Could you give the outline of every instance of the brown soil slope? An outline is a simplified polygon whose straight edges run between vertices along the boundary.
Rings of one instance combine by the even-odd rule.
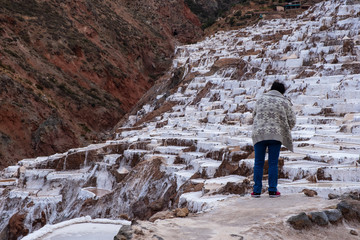
[[[138,100],[154,83],[171,64],[171,59],[176,42],[187,43],[196,40],[202,33],[199,20],[191,12],[182,0],[168,1],[142,1],[138,0],[102,1],[70,0],[66,1],[54,0],[2,0],[0,11],[0,169],[24,158],[63,152],[69,148],[88,144],[102,137],[101,133],[112,128],[125,113],[129,111]]]

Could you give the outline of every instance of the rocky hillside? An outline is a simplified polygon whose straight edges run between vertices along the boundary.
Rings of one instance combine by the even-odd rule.
[[[177,43],[191,43],[202,35],[199,21],[182,0],[169,1],[93,1],[23,0],[5,0],[1,2],[0,15],[0,128],[0,168],[13,164],[22,158],[46,155],[65,151],[72,147],[82,146],[100,140],[105,132],[113,127],[125,113],[129,111],[142,95],[146,92],[171,64],[174,48]]]
[[[323,0],[305,0],[301,1],[302,7],[298,8],[290,9],[281,12],[276,10],[276,6],[283,6],[295,0],[273,0],[269,1],[259,0],[210,0],[212,1],[204,0],[185,0],[185,2],[189,7],[199,18],[202,23],[202,27],[208,35],[221,30],[229,30],[252,25],[256,23],[261,19],[265,18],[269,19],[280,18],[293,18],[311,6],[322,1]]]
[[[240,3],[245,4],[245,3],[249,3],[249,1],[243,0],[198,0],[200,1],[192,0],[185,0],[185,2],[189,7],[192,11],[194,13],[198,16],[201,21],[203,25],[201,26],[204,28],[211,26],[218,18],[224,15],[226,15],[226,12],[233,6]]]
[[[251,193],[254,158],[251,137],[252,111],[258,97],[268,90],[274,80],[282,80],[289,87],[285,95],[292,100],[297,116],[297,124],[293,131],[295,151],[281,150],[279,190],[290,199],[306,188],[316,191],[319,197],[328,199],[328,194],[336,195],[360,190],[359,160],[360,140],[359,92],[360,86],[360,34],[359,29],[360,4],[354,0],[332,0],[318,4],[294,19],[263,20],[253,26],[226,32],[220,32],[194,44],[178,46],[170,69],[145,96],[148,100],[122,122],[111,140],[81,148],[75,148],[60,154],[21,160],[17,165],[7,167],[1,172],[0,187],[0,237],[14,239],[34,231],[48,223],[52,224],[87,215],[93,218],[126,219],[150,219],[159,212],[180,207],[195,212],[210,210],[220,202],[235,196],[240,201]],[[285,228],[289,228],[283,215],[275,220]],[[264,176],[263,192],[266,199],[266,176]]]

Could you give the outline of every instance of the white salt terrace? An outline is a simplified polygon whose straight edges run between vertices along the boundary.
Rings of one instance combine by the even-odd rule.
[[[95,199],[99,197],[101,197],[109,193],[110,191],[105,189],[101,189],[93,187],[87,187],[89,188],[84,188],[83,190],[88,192],[84,193],[84,195],[90,194],[90,197],[88,196],[85,197],[85,199],[90,198],[95,198]]]
[[[22,239],[27,240],[41,239],[46,240],[58,240],[67,239],[82,240],[109,239],[116,235],[122,225],[130,225],[131,222],[123,220],[96,219],[91,219],[91,216],[86,216],[73,219],[56,224],[52,225],[47,225],[40,230],[26,236]]]
[[[265,32],[269,35],[280,30],[293,30],[287,26],[295,24],[286,20],[272,20],[260,28],[247,28],[240,31],[246,34],[239,34],[240,30],[225,33],[220,32],[200,43],[192,45],[179,47],[176,52],[180,58],[174,60],[177,67],[184,65],[187,61],[187,67],[191,66],[191,71],[203,74],[210,70],[215,58],[219,59],[226,58],[243,59],[251,66],[260,68],[260,72],[256,73],[256,78],[242,81],[230,78],[219,77],[216,73],[212,76],[198,76],[189,83],[183,94],[178,90],[175,98],[171,95],[168,100],[179,100],[183,104],[176,107],[178,115],[170,113],[164,114],[162,120],[169,119],[169,124],[186,127],[181,131],[209,139],[205,141],[199,141],[196,145],[198,150],[204,152],[225,149],[230,146],[235,146],[242,142],[251,145],[250,133],[252,128],[247,127],[249,118],[241,119],[246,114],[235,112],[238,107],[243,106],[251,110],[255,104],[254,100],[264,92],[263,83],[267,88],[272,81],[279,78],[289,84],[288,95],[294,104],[298,117],[298,122],[293,134],[295,141],[295,153],[283,152],[283,157],[292,161],[286,161],[283,170],[291,179],[299,179],[316,175],[319,168],[324,168],[324,175],[332,177],[334,181],[341,181],[334,185],[340,187],[343,181],[345,187],[350,180],[358,188],[357,166],[359,159],[359,137],[354,135],[358,124],[354,121],[345,121],[347,113],[358,113],[360,109],[359,98],[359,74],[350,74],[342,68],[344,63],[359,62],[359,46],[355,45],[353,49],[358,53],[347,57],[343,52],[344,36],[355,36],[359,34],[358,22],[353,14],[346,14],[346,23],[351,23],[355,26],[345,30],[337,30],[344,27],[345,21],[338,21],[332,30],[327,30],[326,34],[320,31],[321,26],[318,22],[329,23],[332,18],[336,18],[336,14],[324,16],[322,12],[316,11],[298,18],[295,23],[301,26],[299,31],[289,35],[284,35],[281,41],[269,44],[262,57],[255,55],[243,57],[237,53],[241,51],[263,49],[264,41],[253,41],[248,37],[256,31]],[[193,101],[195,94],[205,87],[208,82],[215,84],[206,96],[200,100],[199,105],[188,105]],[[243,126],[226,126],[223,119],[237,119]],[[265,75],[264,70],[271,65],[276,71],[276,75]],[[338,45],[323,46],[327,39],[337,39]],[[338,59],[336,64],[319,62],[320,55],[327,57],[329,62]],[[273,56],[278,55],[277,59],[294,54],[296,59],[274,60]],[[299,77],[300,72],[308,72],[316,75],[311,77]],[[229,137],[234,131],[237,135],[242,132],[242,140]],[[314,63],[315,68],[303,66],[305,60]],[[230,66],[228,70],[222,69],[227,75],[231,76],[234,69]],[[311,42],[315,37],[319,37],[317,46],[313,47]],[[285,54],[281,50],[289,46],[291,50]],[[202,124],[196,120],[200,118],[206,118],[206,122]],[[216,167],[218,163],[203,165],[206,167]],[[312,17],[317,17],[317,22],[308,21]],[[326,5],[330,12],[334,10],[333,6]],[[331,167],[336,164],[342,164],[341,167]],[[346,133],[341,129],[348,126]],[[194,165],[188,158],[187,163]],[[333,76],[330,71],[336,71]],[[212,97],[218,100],[211,101]],[[358,4],[354,9],[358,10]]]
[[[320,197],[327,198],[330,191],[333,194],[339,195],[353,191],[358,191],[360,186],[360,183],[356,182],[344,182],[324,181],[316,183],[311,183],[300,181],[299,182],[285,183],[280,184],[279,187],[279,191],[286,194],[297,193],[301,192],[304,189],[310,189],[315,190]]]
[[[190,211],[195,212],[205,211],[210,210],[217,205],[217,201],[222,201],[230,197],[229,195],[217,195],[203,196],[202,192],[192,192],[188,193],[184,193],[180,198],[179,205],[186,203],[186,205]]]
[[[231,153],[241,152],[244,148],[250,155],[252,146],[251,133],[252,111],[258,98],[268,89],[273,81],[277,79],[284,81],[289,88],[285,94],[292,102],[297,115],[297,124],[293,132],[295,153],[283,150],[280,157],[284,159],[284,165],[280,170],[285,178],[279,180],[279,189],[284,194],[299,193],[305,188],[315,189],[321,197],[327,197],[328,193],[342,193],[353,190],[360,190],[360,176],[358,166],[360,162],[360,93],[360,75],[355,65],[360,63],[360,50],[359,41],[351,41],[354,46],[350,52],[346,50],[347,40],[344,36],[354,39],[359,36],[360,22],[356,16],[360,11],[360,4],[346,5],[345,1],[332,0],[331,4],[324,2],[319,4],[294,20],[282,20],[262,21],[262,25],[228,32],[219,32],[201,42],[192,45],[178,46],[173,64],[174,69],[182,67],[198,75],[187,84],[183,84],[173,95],[168,96],[166,100],[179,102],[171,110],[157,117],[155,121],[146,122],[136,130],[132,129],[135,123],[155,108],[156,102],[147,104],[121,128],[117,137],[102,144],[97,144],[84,148],[70,150],[66,153],[32,159],[24,159],[16,166],[9,167],[1,173],[0,186],[0,200],[6,187],[10,188],[12,197],[25,198],[30,195],[36,199],[36,192],[58,198],[62,183],[70,180],[79,185],[82,191],[73,198],[88,199],[100,198],[113,190],[116,183],[109,170],[114,163],[121,162],[117,172],[124,175],[132,171],[129,162],[136,158],[140,161],[150,161],[156,157],[164,160],[160,169],[176,180],[177,189],[190,181],[195,184],[204,183],[204,189],[211,189],[210,194],[230,182],[241,183],[247,176],[251,181],[251,171],[254,161],[251,155],[246,159],[241,159],[238,164],[241,168],[250,169],[248,176],[231,175],[214,178],[221,164],[231,161]],[[63,158],[70,154],[91,152],[98,152],[97,158],[89,166],[74,170],[36,169],[43,164]],[[228,198],[232,195],[210,195],[204,191],[186,193],[181,195],[179,205],[185,205],[193,212],[209,210],[219,201]],[[113,153],[105,149],[118,144],[126,146],[122,153]],[[199,93],[205,89],[208,83],[214,84],[198,102],[193,103]],[[91,177],[96,177],[96,186],[82,187]],[[326,31],[320,29],[323,24],[332,23],[334,19],[335,24],[328,24]],[[156,127],[159,121],[168,123],[161,127]],[[29,182],[26,187],[22,180],[26,178]],[[21,176],[22,166],[25,172]],[[354,63],[354,67],[346,66]],[[334,58],[338,61],[332,64]]]

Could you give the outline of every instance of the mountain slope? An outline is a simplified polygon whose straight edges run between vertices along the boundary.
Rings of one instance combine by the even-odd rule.
[[[280,18],[291,18],[295,17],[309,7],[323,0],[305,0],[301,1],[302,8],[293,8],[286,11],[277,11],[276,6],[284,6],[294,0],[274,0],[270,1],[258,0],[184,0],[189,7],[199,18],[202,23],[202,27],[207,34],[214,33],[220,30],[231,30],[240,27],[250,26],[257,22],[263,18],[269,19]]]
[[[1,99],[0,120],[0,168],[13,164],[22,158],[46,155],[65,151],[72,147],[82,146],[99,140],[104,136],[104,132],[111,129],[120,119],[156,81],[170,65],[174,47],[177,42],[190,43],[201,36],[200,23],[187,7],[182,0],[173,1],[169,3],[150,1],[143,2],[137,1],[60,1],[54,0],[38,1],[6,0],[1,2],[0,17],[1,26],[0,31],[0,93]]]

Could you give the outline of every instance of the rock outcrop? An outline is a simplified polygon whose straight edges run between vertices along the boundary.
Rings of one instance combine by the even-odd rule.
[[[343,220],[350,222],[354,222],[358,224],[360,223],[360,203],[359,199],[354,199],[350,197],[357,193],[353,192],[351,193],[347,193],[341,196],[343,200],[337,204],[336,209],[331,209],[320,211],[314,212],[310,212],[307,214],[303,212],[297,215],[290,217],[287,221],[293,228],[297,230],[308,229],[316,225],[323,227],[327,226],[330,224],[336,225],[342,223]]]
[[[312,225],[311,221],[306,213],[303,212],[299,214],[291,217],[286,221],[295,229],[298,230],[309,228],[312,226]]]
[[[351,199],[341,201],[337,206],[337,209],[340,210],[344,218],[349,221],[356,221],[360,222],[360,201]]]

